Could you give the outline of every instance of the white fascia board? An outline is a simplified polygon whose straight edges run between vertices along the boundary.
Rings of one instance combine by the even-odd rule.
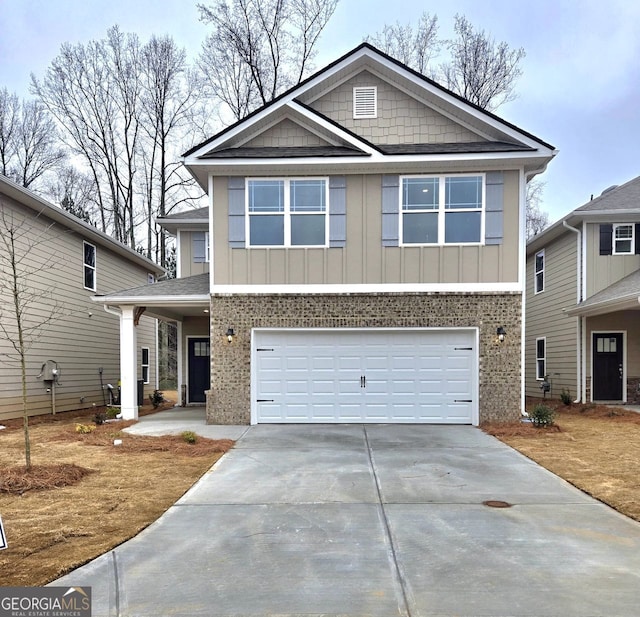
[[[364,151],[370,154],[380,154],[379,150],[374,148],[351,133],[345,131],[341,128],[312,112],[307,108],[299,104],[293,100],[288,106],[306,118],[311,122],[334,134],[339,138]]]
[[[639,294],[635,293],[613,300],[607,300],[582,307],[578,306],[567,309],[564,311],[567,316],[591,316],[610,313],[625,310],[636,309],[640,308],[640,299]]]
[[[91,300],[97,303],[112,305],[123,305],[128,306],[133,305],[156,306],[189,305],[208,304],[211,296],[207,295],[192,295],[178,296],[174,295],[162,296],[107,296],[92,296]]]
[[[353,164],[365,166],[373,163],[383,165],[413,163],[433,163],[477,161],[481,162],[511,162],[519,167],[528,160],[538,157],[537,153],[528,152],[505,152],[449,154],[386,155],[374,150],[370,156],[309,157],[291,158],[245,158],[223,159],[203,159],[191,161],[184,163],[192,167],[207,167],[211,168],[247,165],[255,167],[281,166],[285,165],[292,167],[311,165],[338,165]]]
[[[215,285],[212,289],[212,294],[219,295],[229,295],[240,294],[244,295],[259,294],[298,294],[302,295],[333,294],[378,293],[480,293],[484,294],[501,293],[523,293],[523,285],[518,282],[511,282],[499,283],[436,283],[414,284],[355,284],[267,285]]]

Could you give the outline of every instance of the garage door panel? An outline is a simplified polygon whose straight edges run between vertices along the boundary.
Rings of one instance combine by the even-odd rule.
[[[258,422],[432,422],[471,423],[476,403],[471,402],[477,389],[477,356],[474,331],[468,329],[463,331],[397,330],[363,330],[356,331],[305,331],[301,330],[256,332],[255,348],[268,350],[256,352],[256,381],[253,391],[256,396],[256,417]]]

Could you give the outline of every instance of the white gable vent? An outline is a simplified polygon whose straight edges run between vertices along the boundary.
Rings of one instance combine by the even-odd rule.
[[[368,87],[354,87],[353,92],[353,118],[377,118],[377,89],[374,85]]]

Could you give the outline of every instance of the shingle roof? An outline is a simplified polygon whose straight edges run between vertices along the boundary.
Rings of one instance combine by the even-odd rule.
[[[172,214],[163,217],[159,217],[159,220],[193,220],[208,219],[208,207],[196,208],[198,209],[187,210]]]
[[[136,297],[147,298],[173,296],[203,296],[209,294],[209,274],[205,273],[188,277],[160,281],[153,284],[142,286],[107,294],[106,297],[114,299]]]
[[[202,159],[229,158],[295,158],[353,156],[369,156],[369,154],[359,149],[342,146],[317,146],[315,147],[248,147],[228,148],[213,150],[200,157]]]
[[[578,304],[576,308],[581,310],[591,308],[597,305],[602,305],[619,301],[628,300],[634,300],[640,296],[640,269],[636,271],[616,282],[590,297],[586,300]]]
[[[597,197],[575,210],[576,213],[595,211],[611,210],[612,211],[637,209],[640,215],[640,175],[624,184],[612,189]]]
[[[378,146],[383,153],[388,155],[401,154],[430,154],[463,153],[503,152],[526,151],[534,151],[534,148],[520,144],[516,144],[507,142],[491,141],[482,141],[478,142],[444,143],[410,144],[387,144]]]

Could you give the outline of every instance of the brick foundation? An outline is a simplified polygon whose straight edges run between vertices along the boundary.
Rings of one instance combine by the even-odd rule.
[[[246,424],[250,423],[251,343],[251,328],[430,327],[478,327],[480,332],[479,374],[479,422],[516,420],[520,417],[521,397],[521,295],[516,293],[494,294],[402,294],[378,294],[305,295],[213,295],[211,301],[211,389],[207,397],[207,423],[218,424]],[[505,341],[499,344],[496,339],[497,326],[504,326],[507,333]],[[228,343],[225,334],[230,326],[237,334],[232,344]]]

